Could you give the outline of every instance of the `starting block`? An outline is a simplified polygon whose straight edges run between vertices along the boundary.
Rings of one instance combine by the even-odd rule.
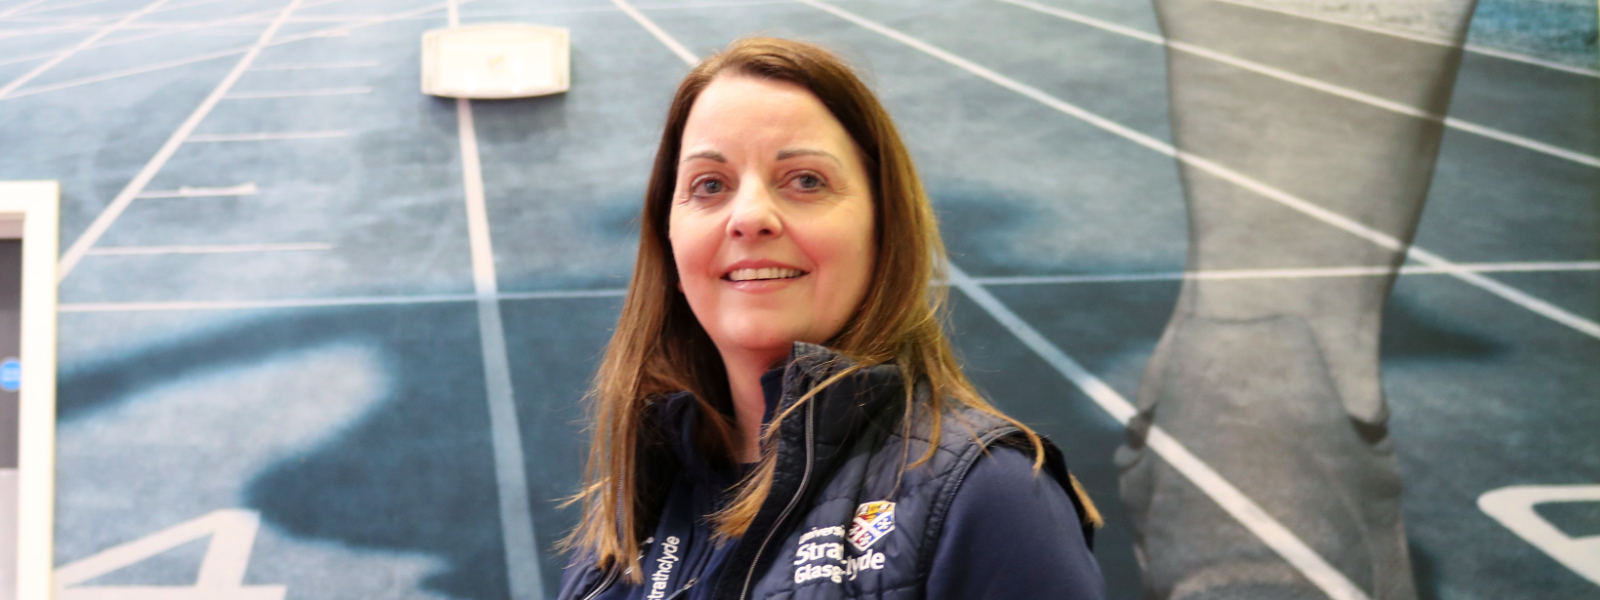
[[[425,94],[444,97],[478,99],[498,99],[532,97],[566,92],[569,88],[570,46],[568,29],[522,24],[480,24],[431,30],[423,34],[421,89]]]

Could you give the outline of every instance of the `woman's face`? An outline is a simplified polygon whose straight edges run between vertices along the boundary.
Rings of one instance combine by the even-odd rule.
[[[724,74],[714,79],[702,92],[690,112],[683,135],[677,181],[670,215],[669,236],[683,293],[699,321],[727,360],[731,352],[771,362],[785,357],[793,341],[823,343],[839,332],[863,299],[875,260],[873,201],[869,180],[855,145],[841,124],[813,94],[797,84]]]

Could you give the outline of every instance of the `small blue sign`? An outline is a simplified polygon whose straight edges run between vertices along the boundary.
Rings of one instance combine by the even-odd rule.
[[[20,390],[21,376],[21,366],[19,361],[15,358],[9,358],[0,364],[0,389],[7,391],[14,392]]]

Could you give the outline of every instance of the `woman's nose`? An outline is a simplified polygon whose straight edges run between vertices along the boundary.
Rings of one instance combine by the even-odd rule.
[[[766,185],[757,186],[740,186],[744,189],[734,198],[733,209],[728,225],[728,236],[734,238],[758,239],[779,237],[783,232],[783,227],[772,192]]]

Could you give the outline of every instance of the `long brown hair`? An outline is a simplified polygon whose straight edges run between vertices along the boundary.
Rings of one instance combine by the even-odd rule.
[[[643,516],[637,481],[637,452],[649,404],[679,390],[692,392],[700,406],[697,434],[706,453],[732,457],[741,446],[722,358],[680,292],[668,230],[683,131],[697,97],[718,75],[728,74],[789,82],[805,87],[826,106],[855,142],[871,182],[875,209],[877,260],[869,289],[851,320],[826,345],[853,360],[854,366],[822,382],[792,406],[801,406],[822,388],[864,367],[888,363],[899,365],[907,381],[925,381],[930,394],[925,397],[937,437],[943,402],[957,402],[1006,419],[1019,428],[1035,448],[1036,470],[1044,458],[1043,445],[1036,433],[987,404],[964,376],[942,330],[946,286],[930,286],[935,277],[942,278],[945,254],[934,214],[911,159],[889,115],[847,64],[826,49],[807,43],[771,38],[747,38],[704,60],[683,79],[672,102],[644,199],[637,259],[621,316],[591,388],[593,436],[582,490],[571,501],[582,501],[582,521],[563,543],[566,548],[594,552],[602,568],[633,567],[629,579],[642,582],[637,564]],[[763,437],[761,462],[738,486],[728,507],[713,517],[719,536],[743,536],[770,490],[776,455],[769,437],[792,409],[774,416]],[[906,385],[905,412],[909,416],[916,401],[912,385]],[[936,436],[927,453],[906,469],[930,458],[938,441]],[[1079,489],[1093,521],[1100,520]]]

